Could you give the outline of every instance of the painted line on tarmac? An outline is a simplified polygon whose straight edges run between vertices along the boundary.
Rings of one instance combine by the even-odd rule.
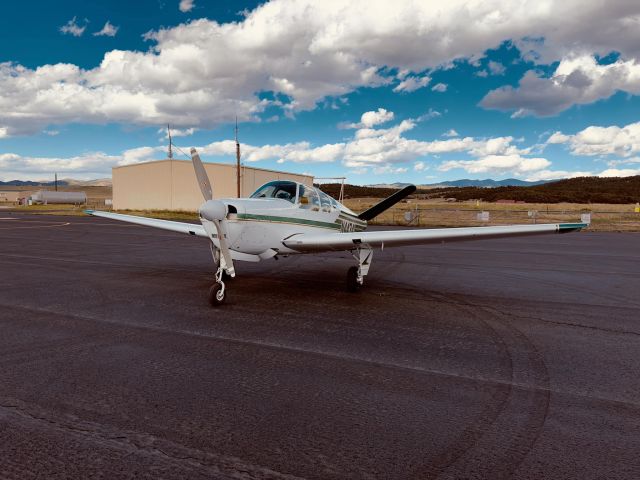
[[[7,230],[28,229],[48,228],[57,227],[62,227],[67,226],[72,224],[70,222],[56,223],[40,221],[31,221],[27,223],[47,223],[47,225],[25,226],[16,226],[0,227],[0,230]]]

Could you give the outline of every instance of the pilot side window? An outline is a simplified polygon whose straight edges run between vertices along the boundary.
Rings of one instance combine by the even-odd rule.
[[[320,201],[314,189],[303,185],[300,185],[299,197],[300,201],[300,208],[311,209],[309,210],[320,211]]]

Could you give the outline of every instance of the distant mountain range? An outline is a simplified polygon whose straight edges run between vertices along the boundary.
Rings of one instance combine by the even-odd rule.
[[[437,183],[416,185],[419,188],[434,188],[463,187],[483,187],[487,188],[509,186],[534,186],[549,183],[558,180],[534,181],[526,181],[512,178],[512,179],[497,180],[489,179],[480,180],[464,179],[452,181],[445,181]],[[393,188],[401,188],[410,184],[408,183],[401,183],[388,184],[382,184],[366,185],[370,187]]]
[[[85,181],[66,178],[68,179],[64,179],[58,180],[58,186],[88,187],[91,186],[111,186],[113,181],[109,178],[90,180]],[[5,182],[0,180],[0,186],[16,186],[51,187],[55,186],[55,182],[51,181],[33,181],[13,180]]]

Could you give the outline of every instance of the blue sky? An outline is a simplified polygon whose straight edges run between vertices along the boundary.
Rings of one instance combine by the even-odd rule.
[[[205,160],[232,162],[234,118],[238,116],[244,162],[253,166],[325,176],[345,176],[353,184],[404,182],[427,183],[462,178],[517,178],[535,180],[587,175],[623,176],[640,174],[640,4],[634,1],[601,2],[508,0],[425,2],[362,0],[328,2],[281,0],[263,2],[184,0],[142,0],[134,2],[6,2],[0,16],[0,180],[49,178],[57,171],[60,176],[85,179],[108,177],[113,166],[163,158],[166,150],[165,124],[172,124],[175,143],[185,151],[197,146]]]

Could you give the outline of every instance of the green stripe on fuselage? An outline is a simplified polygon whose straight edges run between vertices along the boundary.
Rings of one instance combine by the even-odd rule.
[[[291,217],[286,217],[266,215],[246,214],[238,214],[237,217],[240,220],[248,220],[269,222],[278,223],[285,223],[311,226],[336,230],[340,230],[342,226],[338,223],[321,222],[313,220]]]

